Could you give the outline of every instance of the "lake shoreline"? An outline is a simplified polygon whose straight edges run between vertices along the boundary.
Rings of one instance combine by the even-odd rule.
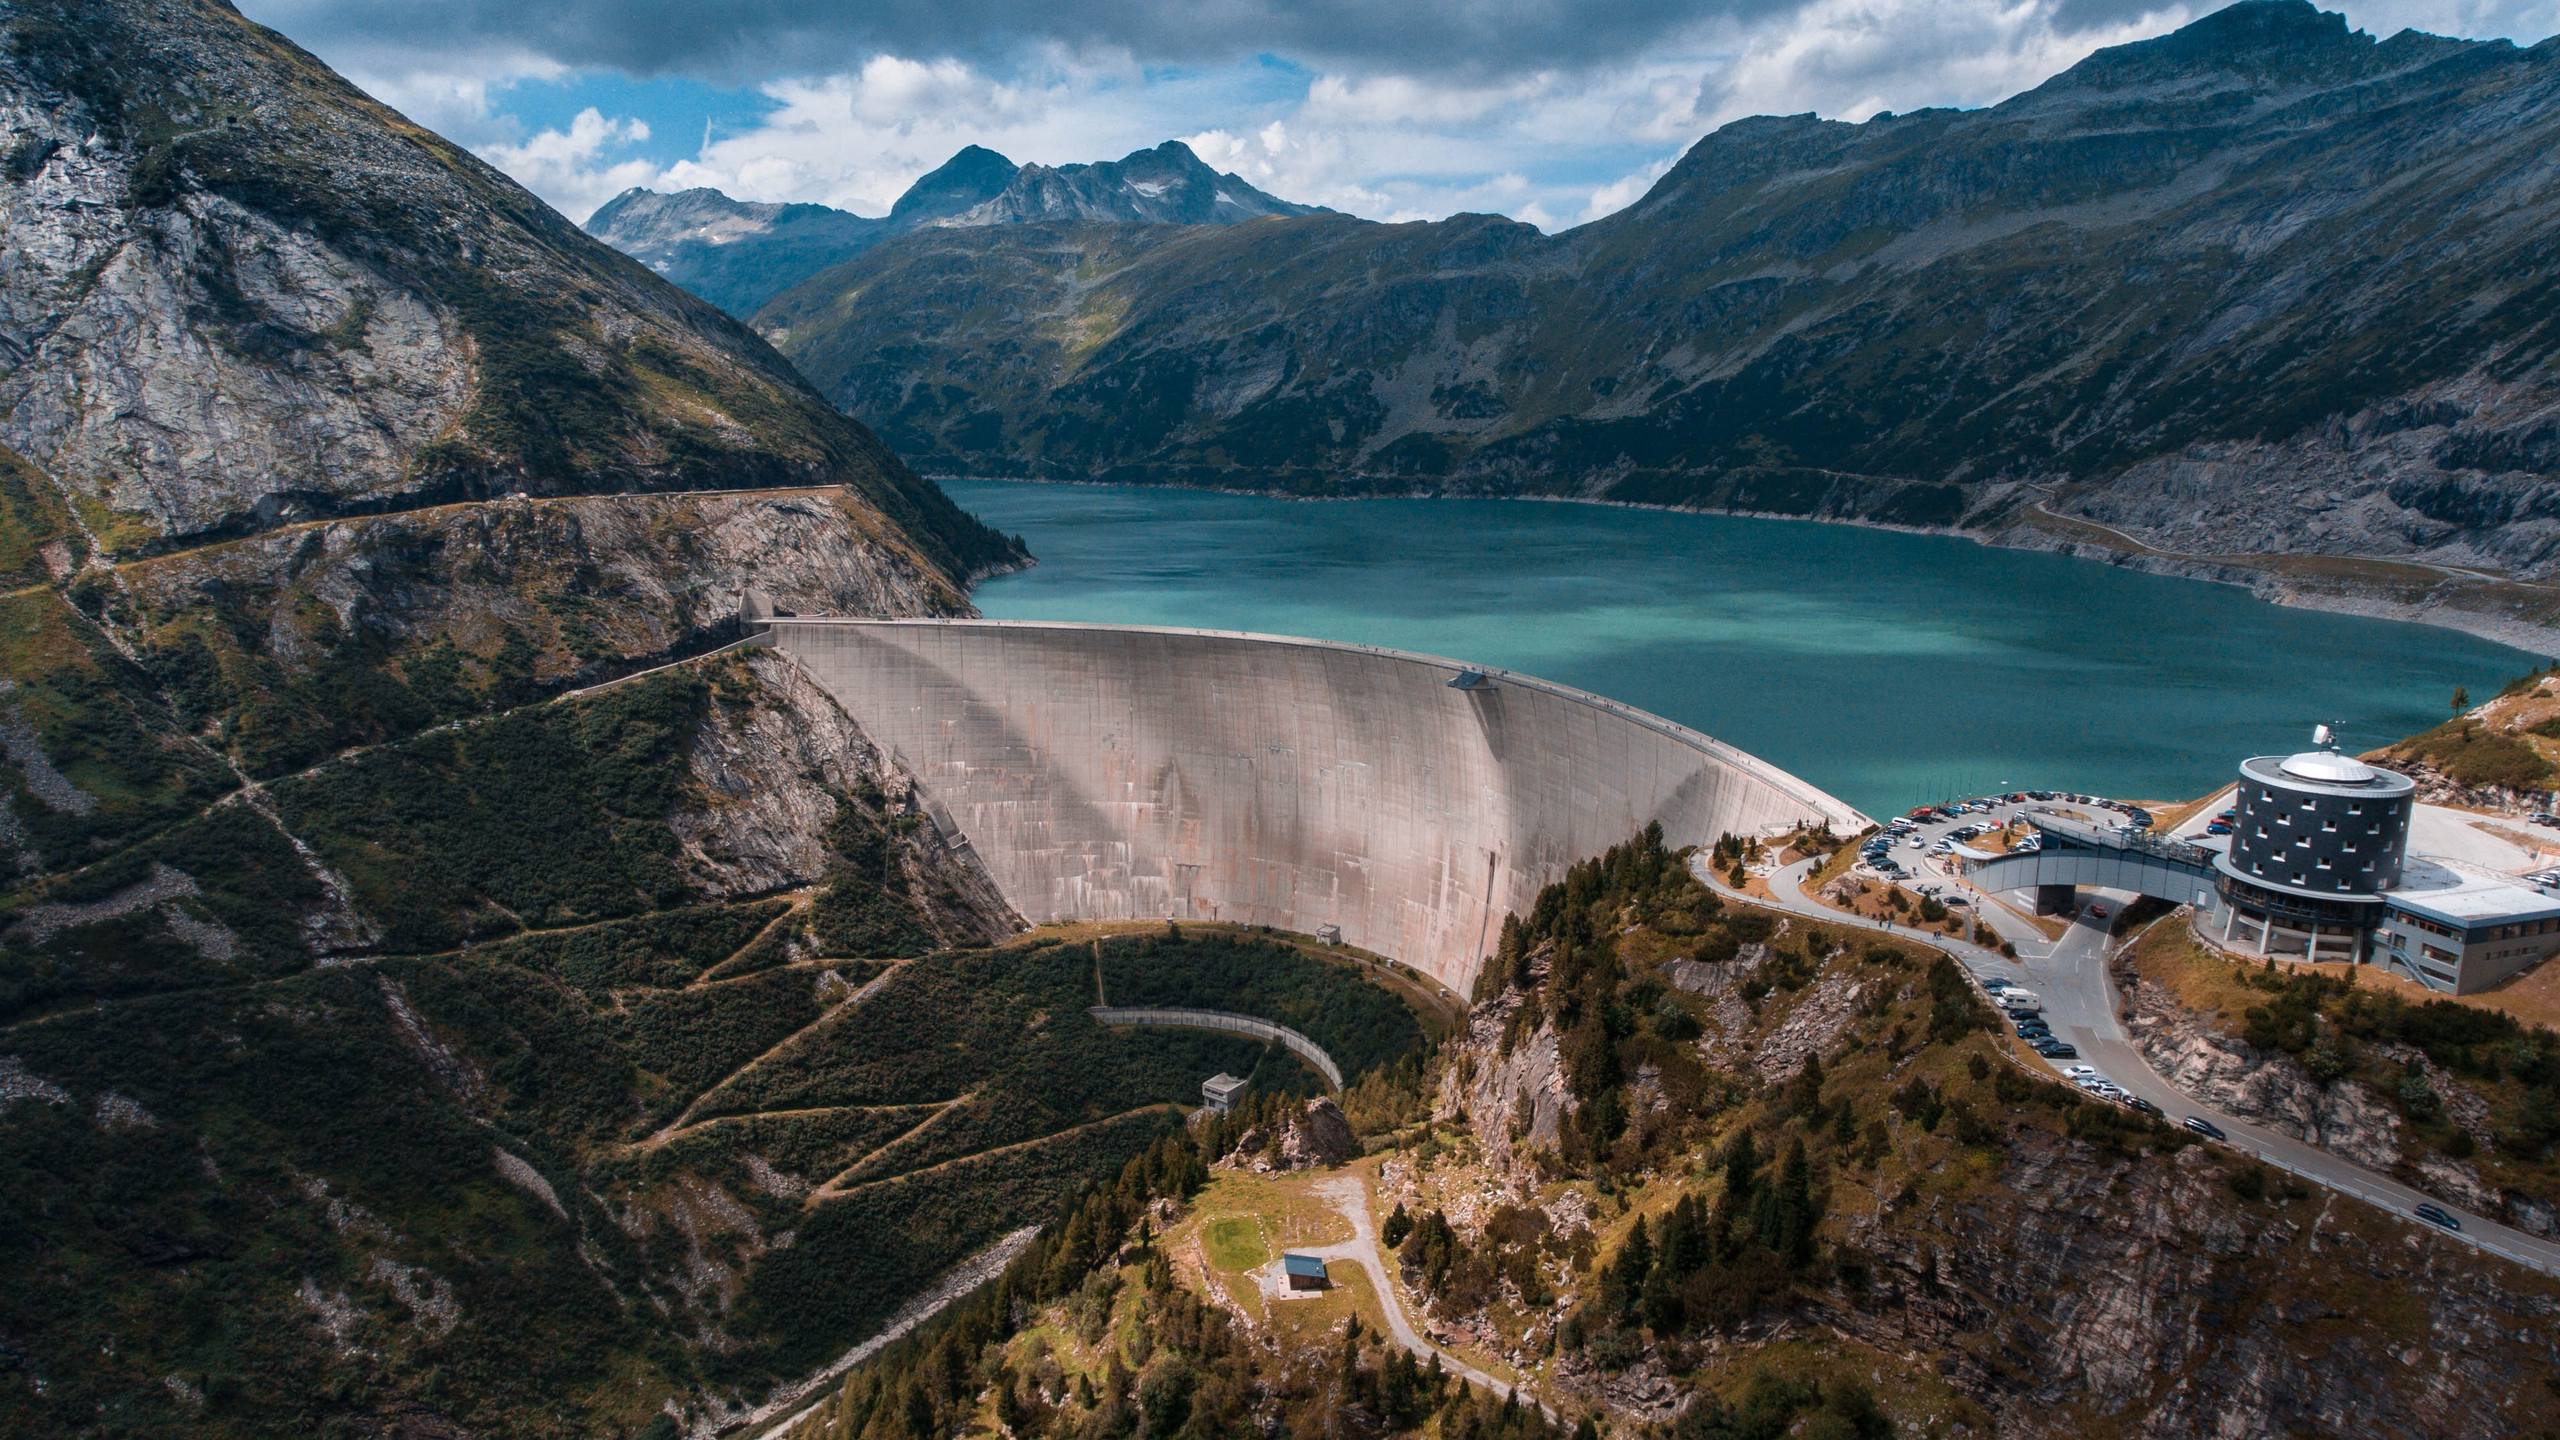
[[[2271,753],[2326,722],[2362,746],[2389,743],[2434,725],[2457,688],[2485,694],[2543,663],[2540,656],[2490,639],[2340,607],[2270,604],[2243,584],[2198,585],[2133,564],[2093,565],[2052,545],[2003,545],[1917,526],[1824,525],[1695,509],[1584,502],[1576,510],[1538,509],[1481,497],[1376,497],[1380,504],[1284,508],[1273,495],[1214,488],[986,481],[946,476],[952,498],[1038,551],[1038,568],[984,584],[975,601],[993,618],[1258,631],[1453,657],[1602,694],[1706,733],[1809,779],[1868,813],[1893,813],[1923,800],[2022,784],[2123,795],[2201,793],[2243,755]],[[2400,581],[2415,598],[2433,573],[2331,566],[2297,575],[2317,585],[2341,573]]]
[[[1240,486],[937,473],[926,477],[934,482],[995,483],[1050,487],[1181,491],[1313,504],[1356,503],[1387,500],[1506,500],[1636,511],[1788,522],[1967,540],[1986,548],[2053,554],[2142,573],[2244,589],[2259,601],[2280,607],[2416,624],[2453,631],[2532,654],[2560,656],[2560,626],[2455,606],[2398,600],[2374,587],[2348,584],[2335,588],[2291,583],[2276,570],[2218,559],[2162,552],[2142,553],[2079,539],[2024,522],[1994,529],[1900,524],[1849,516],[1823,516],[1729,508],[1653,504],[1596,497],[1550,494],[1458,495],[1428,490],[1311,497]],[[2359,563],[2424,565],[2391,556],[2310,556]]]

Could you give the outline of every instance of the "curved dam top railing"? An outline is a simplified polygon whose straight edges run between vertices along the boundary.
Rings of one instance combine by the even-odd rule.
[[[1214,919],[1323,934],[1403,962],[1465,994],[1507,911],[1524,911],[1568,867],[1657,822],[1675,847],[1813,823],[1860,830],[1866,817],[1812,785],[1726,743],[1614,700],[1526,675],[1380,647],[1239,632],[1022,621],[785,618],[764,622],[757,638],[793,657],[918,784],[927,811],[950,838],[971,845],[1008,901],[1029,920]]]
[[[1102,1024],[1199,1029],[1240,1033],[1279,1043],[1317,1070],[1337,1092],[1342,1089],[1345,1081],[1337,1065],[1323,1048],[1299,1031],[1257,1017],[1221,1011],[1171,1007],[1120,1007],[1100,1005],[1089,1007],[1087,1013]]]

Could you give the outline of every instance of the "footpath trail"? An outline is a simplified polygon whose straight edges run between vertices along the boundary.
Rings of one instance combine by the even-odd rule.
[[[2108,933],[2104,926],[2087,922],[2084,911],[2048,955],[2011,960],[1981,946],[1948,937],[1892,927],[1815,902],[1800,887],[1815,862],[1799,861],[1766,874],[1771,901],[1734,891],[1708,866],[1693,860],[1693,872],[1716,894],[1747,904],[1764,904],[1826,924],[1893,934],[1935,947],[1960,963],[1978,986],[1986,975],[2022,976],[2041,998],[2056,1034],[2081,1052],[2082,1059],[2132,1093],[2152,1102],[2173,1117],[2200,1116],[2224,1131],[2229,1147],[2329,1189],[2370,1203],[2426,1234],[2461,1243],[2546,1274],[2560,1275],[2560,1246],[2415,1189],[2328,1151],[2222,1111],[2178,1089],[2155,1071],[2124,1031],[2107,969]],[[2409,1218],[2421,1200],[2437,1204],[2460,1217],[2463,1230],[2449,1233]]]
[[[1178,1112],[1179,1107],[1169,1102],[1148,1104],[1027,1139],[950,1157],[918,1168],[875,1176],[830,1192],[823,1188],[813,1191],[804,1206],[810,1208],[891,1183],[937,1173],[954,1166],[1026,1151],[1142,1114]],[[975,1091],[954,1103],[954,1108],[977,1095]]]
[[[1353,1226],[1354,1239],[1292,1252],[1356,1264],[1367,1274],[1390,1332],[1399,1345],[1420,1358],[1438,1356],[1444,1369],[1509,1399],[1515,1388],[1425,1339],[1407,1315],[1401,1294],[1382,1260],[1365,1182],[1355,1174],[1343,1174],[1315,1183],[1314,1188]],[[1555,1413],[1523,1389],[1519,1398],[1537,1403],[1552,1421]]]
[[[821,1012],[808,1022],[705,1088],[670,1121],[640,1143],[641,1149],[654,1149],[663,1144],[669,1136],[692,1125],[703,1108],[735,1082],[829,1024],[858,1008],[913,962],[908,959],[891,960],[881,973]]]

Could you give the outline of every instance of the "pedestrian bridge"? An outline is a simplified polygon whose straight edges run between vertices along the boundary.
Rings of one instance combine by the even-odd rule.
[[[1979,889],[1993,892],[2024,889],[2039,890],[2039,910],[2048,913],[2061,907],[2041,903],[2072,889],[2092,888],[2131,892],[2194,908],[2200,914],[2215,914],[2221,905],[2212,852],[2198,846],[2144,836],[2130,836],[2056,816],[2031,812],[2025,817],[2041,838],[2040,849],[1967,862],[1964,877]]]

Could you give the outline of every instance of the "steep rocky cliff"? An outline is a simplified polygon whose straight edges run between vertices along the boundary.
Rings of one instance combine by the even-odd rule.
[[[2298,0],[2248,0],[2165,37],[2102,52],[2034,90],[1982,111],[1920,111],[1847,125],[1804,116],[1743,119],[1702,139],[1633,207],[1556,237],[1485,215],[1403,226],[1311,216],[1221,232],[1057,225],[906,236],[775,300],[756,320],[825,392],[930,471],[1188,483],[1308,492],[1539,493],[1969,528],[2052,538],[2038,506],[2119,528],[2162,551],[2230,556],[2293,551],[2408,556],[2543,576],[2560,563],[2560,380],[2554,378],[2554,179],[2546,158],[2560,140],[2560,43],[2465,42],[2406,32],[2379,41]]]
[[[1168,141],[1113,162],[1021,166],[995,152],[972,144],[914,183],[884,217],[870,218],[820,205],[744,202],[707,188],[667,194],[641,189],[626,191],[593,212],[584,228],[684,288],[737,316],[749,316],[775,296],[898,235],[925,228],[974,228],[1066,219],[1152,225],[1226,225],[1269,216],[1320,213],[1320,209],[1270,197],[1235,174],[1213,171],[1180,141]]]

